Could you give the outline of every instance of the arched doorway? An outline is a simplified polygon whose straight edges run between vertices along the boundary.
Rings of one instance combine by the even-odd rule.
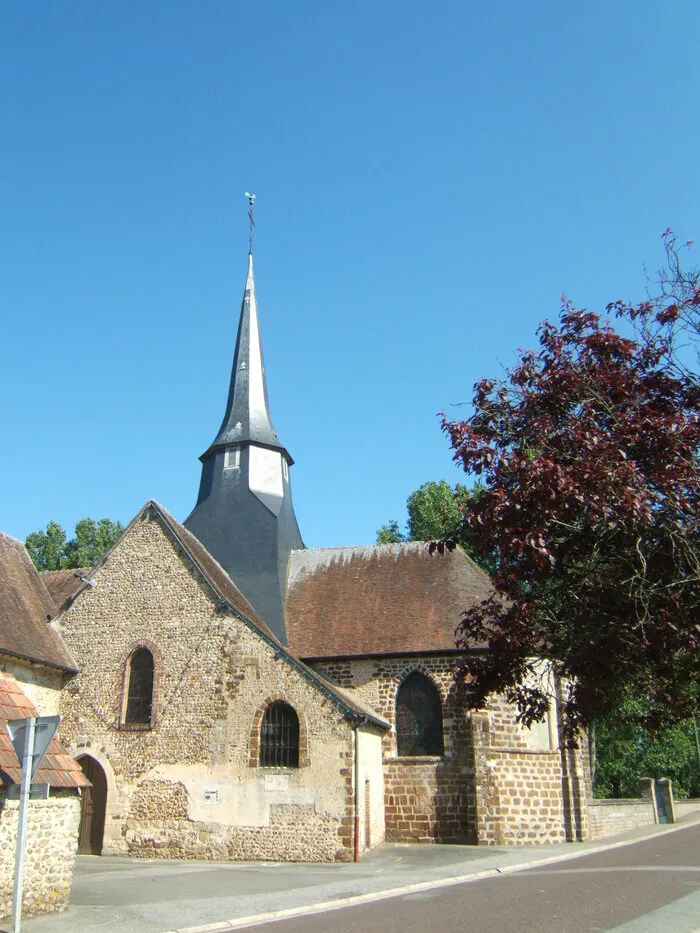
[[[86,755],[79,758],[78,761],[84,774],[91,783],[91,787],[83,789],[81,801],[81,816],[78,853],[83,854],[89,854],[100,855],[102,851],[107,797],[107,782],[105,772],[99,763],[92,756]]]

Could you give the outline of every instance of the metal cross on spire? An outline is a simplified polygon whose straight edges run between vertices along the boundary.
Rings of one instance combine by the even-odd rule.
[[[253,217],[253,209],[256,198],[256,195],[245,191],[245,196],[248,200],[249,206],[248,216],[249,220],[249,253],[252,254],[253,232],[255,225]]]

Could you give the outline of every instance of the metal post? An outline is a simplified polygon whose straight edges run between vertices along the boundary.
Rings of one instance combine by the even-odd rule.
[[[359,788],[360,776],[359,739],[359,728],[357,725],[354,730],[354,833],[353,858],[354,862],[358,862],[360,854],[360,800],[359,796],[360,792]]]
[[[698,771],[700,774],[700,739],[698,734],[698,730],[696,716],[693,712],[692,719],[693,725],[697,759]]]
[[[28,807],[32,774],[32,763],[34,748],[35,725],[36,721],[34,717],[28,717],[26,721],[25,743],[23,755],[17,835],[14,882],[13,893],[13,907],[11,933],[20,933],[22,902],[26,831]]]

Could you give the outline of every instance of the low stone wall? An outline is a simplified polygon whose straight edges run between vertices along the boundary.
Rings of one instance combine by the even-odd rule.
[[[591,838],[595,839],[628,831],[647,826],[655,825],[656,821],[654,809],[651,800],[635,798],[623,799],[593,800],[589,806],[589,814]]]
[[[73,792],[70,796],[58,796],[43,800],[30,801],[28,813],[23,894],[23,915],[31,915],[59,911],[67,909],[72,884],[80,817],[80,800]],[[4,792],[0,792],[0,919],[11,915],[19,802],[7,799]]]
[[[684,799],[675,799],[674,804],[677,818],[681,818],[686,815],[700,810],[700,798],[688,798]]]

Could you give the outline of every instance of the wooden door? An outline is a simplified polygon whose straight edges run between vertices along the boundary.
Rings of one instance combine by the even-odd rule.
[[[83,789],[81,801],[81,816],[78,853],[83,854],[89,854],[100,855],[102,850],[106,809],[107,787],[106,777],[104,771],[98,762],[90,756],[83,756],[78,760],[83,772],[91,783],[91,787]]]

